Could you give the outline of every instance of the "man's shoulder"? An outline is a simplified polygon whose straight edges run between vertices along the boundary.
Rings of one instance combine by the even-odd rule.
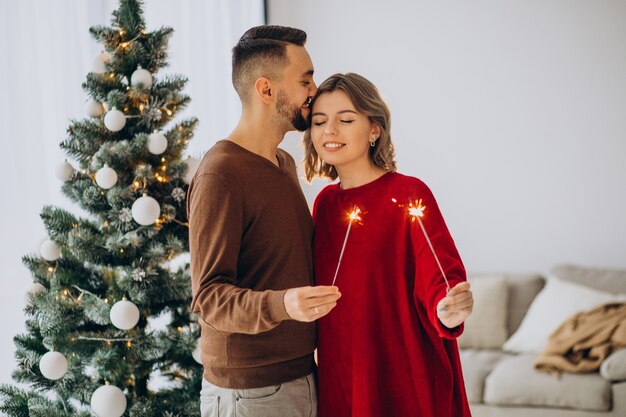
[[[197,171],[196,176],[201,176],[207,174],[211,174],[226,179],[231,179],[236,178],[241,173],[241,169],[247,165],[238,153],[236,148],[232,146],[225,140],[221,140],[214,144],[206,153],[203,158]]]
[[[282,159],[288,163],[295,165],[295,161],[292,155],[288,152],[281,148],[277,148],[277,152]]]

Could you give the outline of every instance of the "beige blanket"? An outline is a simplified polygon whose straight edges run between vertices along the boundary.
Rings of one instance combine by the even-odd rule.
[[[604,359],[617,349],[626,346],[626,303],[614,303],[603,305],[589,311],[577,314],[563,323],[550,337],[546,348],[534,363],[535,369],[557,374],[561,372],[592,372],[598,370]]]

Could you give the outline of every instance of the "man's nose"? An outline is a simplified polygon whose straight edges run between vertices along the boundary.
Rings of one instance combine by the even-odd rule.
[[[312,81],[310,89],[309,94],[311,97],[315,96],[315,93],[316,95],[318,89],[316,83],[313,81]]]

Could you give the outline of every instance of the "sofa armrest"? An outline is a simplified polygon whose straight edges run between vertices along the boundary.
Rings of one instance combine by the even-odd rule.
[[[604,360],[600,368],[600,375],[605,379],[612,382],[619,381],[626,381],[626,348],[622,348],[614,352],[608,357]]]

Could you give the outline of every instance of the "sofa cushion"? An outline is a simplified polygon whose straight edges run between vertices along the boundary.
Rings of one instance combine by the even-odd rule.
[[[608,357],[604,360],[600,368],[600,373],[602,377],[610,381],[621,381],[626,380],[626,348],[618,350],[614,352]]]
[[[471,289],[474,300],[474,305],[472,313],[465,321],[463,334],[458,339],[459,348],[501,348],[508,337],[507,327],[508,293],[508,283],[501,277],[495,277],[491,279],[470,279]]]
[[[470,403],[482,403],[485,379],[497,364],[503,359],[512,356],[498,350],[485,350],[463,349],[460,354],[467,397]]]
[[[552,275],[561,279],[592,287],[597,289],[615,294],[626,294],[626,270],[610,269],[586,267],[565,264],[556,266],[552,270]]]
[[[515,273],[513,274],[474,274],[469,277],[471,283],[480,279],[491,279],[495,277],[505,279],[508,285],[508,300],[507,325],[507,332],[509,336],[517,330],[533,300],[543,287],[545,281],[540,275],[536,274]]]
[[[533,301],[520,327],[506,342],[503,346],[504,350],[512,352],[541,353],[545,348],[549,337],[563,322],[579,312],[586,311],[606,303],[620,301],[620,297],[613,294],[570,282],[551,277],[547,281],[546,285]]]
[[[484,395],[484,402],[488,404],[507,406],[530,406],[579,409],[598,411],[608,411],[611,406],[612,394],[611,383],[604,379],[597,373],[580,374],[564,373],[559,377],[546,373],[536,371],[533,366],[535,355],[526,354],[503,358],[485,380]]]

